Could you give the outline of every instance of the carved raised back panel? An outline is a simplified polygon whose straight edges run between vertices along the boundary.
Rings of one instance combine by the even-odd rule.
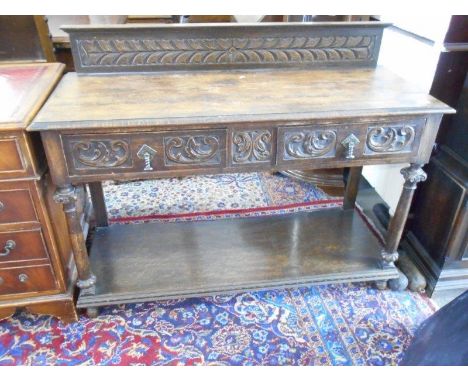
[[[109,73],[114,72],[212,69],[235,68],[241,69],[250,68],[292,67],[304,68],[319,67],[374,67],[377,61],[383,29],[389,24],[377,22],[359,23],[281,23],[237,24],[157,25],[136,25],[92,27],[86,26],[72,26],[63,28],[70,36],[76,71],[84,73]]]

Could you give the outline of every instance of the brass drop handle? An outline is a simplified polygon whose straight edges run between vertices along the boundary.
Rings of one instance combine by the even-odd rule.
[[[21,283],[23,283],[27,282],[29,278],[26,274],[23,273],[19,275],[18,278]]]
[[[0,253],[0,257],[7,256],[10,254],[11,250],[13,250],[16,246],[16,245],[15,241],[11,240],[7,240],[7,241],[4,247],[3,252]]]
[[[350,134],[346,139],[342,141],[342,145],[346,148],[346,154],[345,159],[353,159],[355,158],[354,151],[355,147],[360,143],[360,141],[354,134]]]
[[[157,153],[157,151],[149,146],[145,144],[143,144],[139,150],[138,149],[137,156],[138,158],[143,160],[145,164],[143,171],[152,171],[154,170],[151,163],[154,157]]]

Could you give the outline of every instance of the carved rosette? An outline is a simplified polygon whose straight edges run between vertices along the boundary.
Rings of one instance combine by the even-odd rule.
[[[366,154],[381,153],[388,153],[410,151],[415,138],[415,131],[413,127],[408,125],[403,126],[393,127],[377,126],[379,127],[372,127],[368,129],[366,144]]]
[[[100,39],[76,39],[78,53],[82,67],[109,66],[153,66],[251,64],[292,63],[303,63],[341,61],[368,61],[373,59],[373,53],[377,35],[359,35],[355,36],[325,36],[309,37],[305,36],[289,37],[225,38],[147,39],[116,39],[112,38]]]
[[[400,171],[404,178],[405,179],[404,188],[409,189],[416,189],[417,183],[427,180],[427,175],[422,169],[420,165],[416,164],[412,164],[408,167],[404,168]]]
[[[130,151],[128,141],[122,140],[102,139],[104,140],[86,140],[74,142],[71,142],[71,148],[74,160],[82,165],[89,167],[99,168],[120,167],[130,159]]]
[[[165,164],[168,165],[193,164],[192,165],[208,163],[209,164],[220,164],[220,153],[219,151],[220,145],[218,136],[204,135],[200,135],[198,136],[164,137]]]
[[[308,159],[318,157],[330,156],[334,155],[336,148],[336,138],[337,140],[336,132],[332,130],[316,130],[314,131],[302,131],[286,132],[284,140],[285,149],[284,158],[285,160],[298,159]]]
[[[233,163],[237,163],[239,164],[244,163],[267,162],[271,161],[271,152],[272,148],[271,145],[272,135],[269,130],[257,130],[253,131],[248,131],[234,132],[232,140],[233,143],[232,148],[232,157]]]

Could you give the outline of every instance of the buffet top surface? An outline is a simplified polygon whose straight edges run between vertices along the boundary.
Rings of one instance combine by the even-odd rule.
[[[427,94],[416,85],[401,78],[382,66],[375,69],[342,69],[312,70],[290,69],[166,72],[160,73],[79,74],[73,73],[66,74],[32,124],[29,130],[46,130],[74,128],[160,126],[183,124],[201,124],[293,120],[398,114],[439,113],[454,112],[451,108]]]

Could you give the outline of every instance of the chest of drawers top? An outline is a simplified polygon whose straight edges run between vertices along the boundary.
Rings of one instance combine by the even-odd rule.
[[[64,65],[57,63],[6,64],[0,63],[0,131],[11,130],[20,130],[26,128],[58,81],[64,69]]]

